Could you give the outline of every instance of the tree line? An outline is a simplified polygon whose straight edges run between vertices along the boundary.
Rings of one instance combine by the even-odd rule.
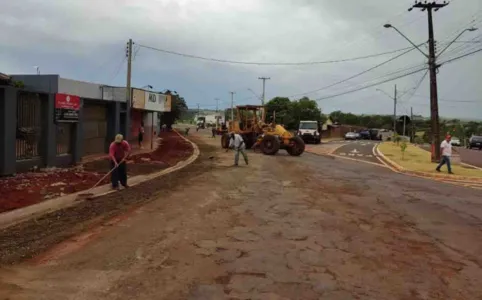
[[[339,111],[335,111],[328,114],[323,114],[321,109],[316,101],[305,97],[293,101],[286,97],[275,97],[266,103],[266,110],[267,122],[274,116],[276,123],[284,125],[288,130],[294,130],[298,128],[299,122],[303,120],[318,121],[323,123],[329,118],[334,122],[343,125],[357,126],[360,127],[393,130],[394,126],[394,122],[393,115],[379,115],[381,114],[360,115]],[[425,118],[419,115],[415,115],[412,120],[409,116],[398,116],[395,123],[396,134],[403,135],[403,121],[405,117],[405,135],[409,136],[418,142],[430,142],[431,138],[431,122],[429,118]],[[474,121],[464,121],[457,119],[441,119],[440,124],[440,132],[442,137],[448,133],[461,139],[469,138],[473,135],[482,135],[482,122]],[[191,117],[191,113],[188,110],[184,99],[178,95],[175,98],[173,95],[172,113],[163,113],[169,115],[172,121],[177,120],[182,117],[182,115]],[[225,109],[225,120],[230,121],[231,109]]]

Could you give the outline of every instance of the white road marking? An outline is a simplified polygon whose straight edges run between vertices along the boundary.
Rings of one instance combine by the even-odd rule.
[[[339,155],[346,156],[346,153],[339,153]]]
[[[351,153],[347,154],[350,156],[355,156],[355,154]]]
[[[363,157],[365,155],[361,154],[357,154],[358,157]]]
[[[366,157],[374,157],[371,155],[366,155]]]
[[[354,148],[351,152],[350,150],[350,153],[354,153],[355,154],[360,152],[355,148],[355,150]]]

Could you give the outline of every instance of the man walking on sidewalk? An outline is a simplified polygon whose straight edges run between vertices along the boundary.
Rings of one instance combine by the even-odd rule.
[[[241,153],[243,157],[246,164],[247,166],[248,164],[248,159],[247,155],[245,151],[246,147],[243,139],[240,134],[230,133],[230,137],[229,148],[234,149],[235,151],[235,166],[238,166],[239,158],[239,154]]]
[[[112,142],[109,148],[109,156],[111,160],[111,169],[116,168],[112,171],[111,175],[112,189],[119,189],[119,182],[126,188],[128,188],[127,181],[127,170],[125,161],[130,154],[131,148],[128,142],[124,140],[122,134],[117,134],[115,138],[114,142]]]
[[[440,148],[441,146],[441,154],[442,152],[440,164],[437,166],[436,171],[440,172],[440,168],[445,164],[447,164],[448,173],[450,174],[454,174],[451,169],[451,161],[450,161],[452,153],[451,136],[447,135],[445,140],[441,143]]]

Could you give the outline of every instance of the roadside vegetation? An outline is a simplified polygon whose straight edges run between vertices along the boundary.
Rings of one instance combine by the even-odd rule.
[[[431,162],[431,153],[412,144],[405,143],[405,150],[402,150],[402,147],[395,142],[387,142],[380,144],[378,149],[389,159],[409,171],[423,172],[427,173],[436,174],[436,170],[437,164]],[[461,165],[452,164],[452,168],[454,173],[459,176],[476,177],[482,178],[482,171],[475,169],[465,167]],[[442,167],[442,174],[446,173],[446,167]]]

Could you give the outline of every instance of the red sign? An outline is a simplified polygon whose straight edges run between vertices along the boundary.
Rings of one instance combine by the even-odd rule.
[[[78,122],[79,118],[80,103],[80,97],[71,95],[63,94],[55,94],[55,122]]]
[[[63,94],[56,94],[55,97],[55,108],[60,109],[75,110],[79,110],[80,108],[80,97],[71,95]]]

